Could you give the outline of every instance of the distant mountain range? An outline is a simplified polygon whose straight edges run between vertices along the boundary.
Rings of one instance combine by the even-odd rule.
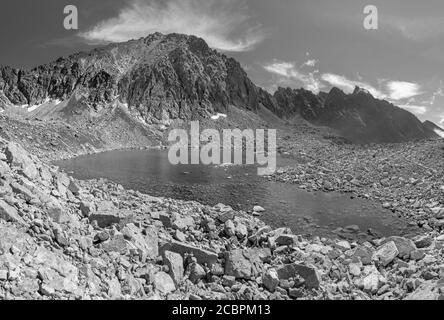
[[[81,126],[83,121],[89,121],[91,126],[106,116],[108,122],[104,129],[114,127],[112,121],[124,122],[129,126],[140,126],[144,128],[161,127],[164,131],[177,120],[208,119],[219,113],[227,113],[230,118],[229,108],[233,107],[253,113],[265,108],[287,121],[299,116],[314,124],[331,127],[353,142],[361,143],[380,142],[400,142],[415,139],[437,138],[441,129],[431,122],[422,123],[411,113],[382,100],[376,99],[364,90],[358,88],[350,95],[334,87],[329,93],[322,92],[318,94],[302,89],[279,88],[273,95],[254,85],[238,62],[210,48],[202,38],[178,34],[164,35],[157,32],[145,38],[117,44],[113,44],[85,53],[78,53],[29,70],[22,70],[0,66],[0,109],[7,114],[21,114],[27,117],[51,118],[58,117]]]

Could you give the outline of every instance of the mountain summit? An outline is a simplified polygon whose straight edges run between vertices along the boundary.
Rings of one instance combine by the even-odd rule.
[[[436,137],[436,133],[417,119],[414,115],[385,101],[376,99],[363,89],[357,88],[349,95],[334,87],[329,93],[316,94],[303,89],[280,88],[272,95],[254,85],[238,62],[210,48],[203,39],[193,36],[155,33],[143,38],[124,43],[112,44],[86,53],[81,52],[29,70],[21,70],[8,67],[0,67],[0,109],[9,114],[21,114],[29,118],[36,117],[44,119],[58,118],[86,129],[99,131],[106,136],[123,136],[116,127],[124,126],[134,133],[127,135],[126,140],[150,134],[153,127],[161,126],[164,131],[177,120],[208,119],[219,113],[230,114],[229,110],[233,107],[245,113],[255,114],[266,109],[285,119],[299,116],[314,124],[334,128],[351,141],[362,143],[373,142],[395,142]]]

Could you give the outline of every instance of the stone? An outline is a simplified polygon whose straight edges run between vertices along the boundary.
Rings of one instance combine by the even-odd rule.
[[[231,288],[232,287],[236,284],[236,278],[233,276],[224,275],[222,278],[222,284],[223,286]]]
[[[181,255],[177,253],[168,251],[165,251],[163,254],[164,264],[168,266],[169,270],[169,273],[173,280],[176,285],[178,285],[182,281],[184,273],[184,263],[183,259]]]
[[[426,248],[432,245],[433,241],[433,239],[431,236],[427,235],[421,235],[415,238],[414,239],[414,243],[418,249],[425,248]]]
[[[140,229],[132,223],[128,223],[121,231],[125,239],[131,243],[142,255],[150,259],[156,259],[159,255],[157,230],[154,227],[150,226],[143,230],[143,234]]]
[[[262,207],[257,205],[258,206],[254,206],[253,209],[254,212],[261,213],[265,211],[266,210]]]
[[[124,255],[127,253],[130,247],[128,241],[124,239],[123,235],[119,234],[121,235],[114,235],[111,240],[108,241],[103,243],[102,246],[103,250],[110,253],[111,252],[115,252]]]
[[[236,226],[235,230],[235,234],[238,239],[243,239],[247,237],[248,236],[248,232],[247,228],[244,224],[238,223]]]
[[[345,240],[341,240],[343,241],[337,241],[339,242],[335,243],[335,247],[336,247],[344,251],[350,250],[351,248],[351,246],[349,242]]]
[[[106,231],[101,231],[94,236],[93,241],[96,245],[97,244],[107,241],[110,237],[109,233]]]
[[[76,182],[75,182],[71,179],[68,186],[68,190],[72,192],[71,193],[75,195],[76,196],[78,196],[80,193],[80,189]]]
[[[17,222],[21,224],[25,224],[24,220],[22,218],[18,213],[17,209],[16,208],[11,206],[5,202],[6,201],[0,199],[0,219],[2,219],[8,222]]]
[[[162,294],[166,295],[167,294],[172,292],[176,290],[176,288],[173,280],[170,275],[162,271],[155,274],[153,284],[155,289]]]
[[[373,294],[374,294],[378,291],[379,287],[379,274],[375,273],[372,273],[368,275],[363,279],[363,284],[364,290]]]
[[[206,272],[204,268],[199,264],[195,262],[193,263],[192,263],[188,266],[187,271],[189,275],[189,278],[192,283],[196,283],[205,278],[206,276]]]
[[[218,255],[211,251],[204,249],[198,248],[188,244],[179,242],[175,240],[172,240],[169,242],[161,244],[159,250],[161,255],[163,255],[163,252],[168,251],[175,252],[183,256],[187,253],[192,255],[196,258],[198,263],[202,265],[207,265],[210,267],[216,263],[217,263]]]
[[[398,254],[399,253],[396,245],[395,242],[391,241],[387,242],[379,247],[375,252],[373,256],[373,259],[380,262],[383,266],[386,266],[392,262]]]
[[[225,253],[225,275],[233,276],[237,279],[250,279],[252,274],[252,267],[251,263],[244,255],[241,249],[232,250]]]
[[[307,266],[295,263],[291,264],[287,264],[280,267],[276,269],[280,280],[293,278],[299,276],[303,278],[305,282],[305,286],[309,289],[315,289],[319,288],[320,283],[320,279],[319,275],[317,271],[314,267]]]
[[[439,296],[439,291],[437,287],[435,282],[431,281],[429,281],[422,284],[413,292],[409,294],[405,297],[405,300],[437,300]]]
[[[227,237],[231,237],[235,236],[235,231],[236,229],[234,224],[232,220],[227,220],[224,224],[224,231]]]
[[[274,242],[279,246],[290,246],[296,243],[297,243],[297,236],[288,234],[281,234],[276,236],[275,235]]]
[[[409,239],[397,236],[392,236],[387,239],[387,242],[392,241],[394,242],[397,248],[398,252],[398,257],[402,259],[408,259],[410,256],[411,252],[417,249],[413,241]]]
[[[80,204],[80,209],[83,216],[84,217],[89,217],[92,213],[94,210],[94,204],[91,202],[85,201],[81,201]]]
[[[186,230],[191,227],[194,226],[195,223],[193,218],[191,217],[179,217],[173,221],[171,225],[173,229],[181,230],[182,231]]]
[[[108,296],[112,299],[116,299],[120,298],[122,294],[121,290],[121,286],[120,283],[117,278],[112,278],[114,279],[109,280],[107,284],[108,284]]]
[[[350,263],[349,266],[349,270],[350,274],[356,277],[359,277],[361,274],[361,266],[357,263]]]
[[[4,281],[8,280],[8,271],[6,270],[0,270],[0,281]]]
[[[10,185],[14,193],[21,195],[22,195],[26,202],[30,202],[34,197],[33,193],[28,189],[24,186],[14,181]]]
[[[28,153],[19,145],[13,142],[9,142],[5,150],[5,154],[8,162],[12,167],[19,169],[19,172],[29,179],[33,180],[39,176],[39,173],[35,164]]]
[[[262,277],[262,282],[264,286],[268,291],[273,292],[274,292],[276,288],[279,284],[279,278],[278,274],[276,270],[272,268],[273,269],[268,269]]]
[[[426,255],[424,251],[422,250],[415,250],[410,253],[410,259],[417,261],[422,260],[425,256]]]
[[[302,298],[304,295],[304,291],[299,288],[291,288],[287,291],[289,291],[289,295],[290,297],[295,299]]]

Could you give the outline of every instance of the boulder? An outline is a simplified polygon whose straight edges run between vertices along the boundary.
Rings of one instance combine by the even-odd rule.
[[[16,222],[21,224],[25,224],[24,220],[22,218],[18,213],[17,209],[16,208],[11,206],[4,201],[0,199],[0,219],[2,219],[8,222]]]
[[[239,249],[236,250],[232,250],[225,253],[225,275],[233,276],[237,279],[241,278],[242,279],[250,279],[252,275],[252,265],[250,261],[244,256],[243,250]]]
[[[373,259],[380,262],[383,266],[386,266],[392,262],[396,257],[399,253],[399,252],[396,245],[394,241],[389,241],[379,247],[375,252],[373,256]]]
[[[320,282],[320,278],[317,271],[314,267],[302,265],[300,264],[295,263],[291,264],[287,264],[280,267],[276,269],[278,275],[280,280],[286,280],[298,276],[302,277],[305,281],[305,286],[310,289],[314,289],[319,288]]]
[[[198,283],[200,280],[205,278],[206,276],[206,272],[204,268],[199,264],[195,262],[193,263],[192,263],[188,266],[187,271],[189,279],[192,283]]]
[[[162,294],[167,294],[172,292],[177,289],[176,288],[173,280],[170,275],[162,271],[155,274],[153,284],[155,289]]]
[[[439,290],[435,282],[431,281],[422,284],[413,292],[409,294],[405,297],[405,300],[438,300],[439,296]]]
[[[394,242],[397,248],[398,252],[398,257],[402,259],[409,259],[410,257],[411,252],[415,251],[417,248],[415,244],[412,240],[405,238],[397,236],[392,236],[387,239],[387,242],[392,241]]]
[[[163,256],[164,264],[168,266],[169,270],[169,273],[173,280],[176,285],[177,285],[182,281],[184,273],[184,263],[183,259],[181,255],[177,253],[168,251],[164,251]]]
[[[24,176],[32,180],[39,176],[39,172],[34,162],[30,156],[27,151],[26,151],[19,145],[13,142],[9,142],[5,150],[5,154],[8,162],[13,168],[17,168]]]
[[[193,246],[191,245],[174,240],[169,241],[171,242],[164,243],[160,245],[160,253],[162,256],[164,252],[167,251],[175,252],[183,256],[187,253],[193,255],[196,259],[199,264],[206,265],[210,267],[216,263],[217,263],[218,255],[211,251]]]
[[[273,292],[274,292],[276,288],[279,284],[279,278],[278,274],[276,270],[272,268],[267,270],[262,277],[262,282],[264,286],[268,291]]]

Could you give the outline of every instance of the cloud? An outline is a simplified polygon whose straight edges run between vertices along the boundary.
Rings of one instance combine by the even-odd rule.
[[[422,92],[420,92],[420,87],[418,84],[409,82],[399,81],[391,81],[387,83],[387,88],[389,91],[389,95],[390,99],[395,100],[400,100],[413,97],[422,94]]]
[[[434,105],[437,98],[440,97],[444,97],[444,93],[442,83],[442,81],[440,81],[440,85],[438,89],[433,93],[431,98],[427,103],[431,105]]]
[[[306,66],[307,67],[315,67],[315,66],[318,62],[318,60],[314,59],[310,59],[308,60],[302,64],[302,67]]]
[[[371,93],[375,97],[381,99],[386,98],[386,95],[382,92],[371,85],[361,81],[354,81],[349,79],[344,76],[334,74],[330,73],[326,73],[321,76],[322,80],[328,83],[333,86],[337,87],[341,89],[347,93],[352,93],[356,86],[366,90]]]
[[[239,52],[251,50],[259,43],[264,40],[268,33],[260,24],[253,23],[247,8],[243,3],[232,0],[177,0],[159,1],[133,0],[122,9],[117,16],[100,22],[89,30],[79,34],[82,38],[91,43],[110,42],[122,42],[143,37],[155,32],[168,33],[182,33],[195,35],[206,40],[209,46],[222,51]]]
[[[405,104],[403,105],[398,105],[398,107],[399,107],[413,113],[417,115],[423,115],[428,111],[427,107],[419,105],[413,105]]]
[[[265,70],[276,75],[280,77],[288,80],[296,80],[302,82],[304,88],[305,88],[316,93],[320,91],[320,89],[324,87],[323,85],[316,76],[318,70],[312,71],[314,72],[304,73],[298,70],[295,63],[275,60],[271,63],[267,64],[263,66]]]

